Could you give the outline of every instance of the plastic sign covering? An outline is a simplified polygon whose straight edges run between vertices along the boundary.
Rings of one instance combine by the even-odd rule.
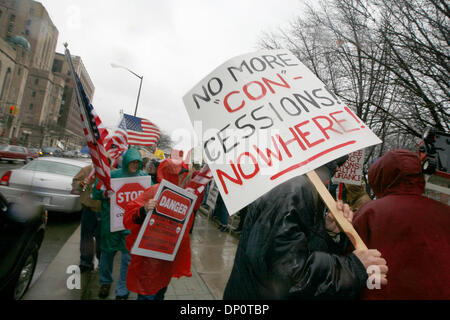
[[[157,200],[157,204],[154,210],[148,213],[131,251],[132,254],[166,260],[173,261],[175,257],[184,234],[194,206],[197,196],[165,180],[162,180],[155,196]]]
[[[287,50],[265,50],[236,57],[224,63],[209,74],[182,98],[203,149],[203,157],[210,167],[219,190],[230,214],[236,212],[276,186],[298,175],[302,175],[335,159],[350,153],[381,142],[379,138],[363,123],[351,109],[347,106],[291,52]]]

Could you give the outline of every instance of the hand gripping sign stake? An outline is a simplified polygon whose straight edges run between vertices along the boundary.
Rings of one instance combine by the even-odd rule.
[[[325,186],[316,172],[313,170],[305,174],[309,179],[312,183],[318,192],[324,202],[330,211],[333,215],[336,221],[352,243],[356,250],[369,250],[358,234],[351,223],[345,218],[341,210],[336,209],[336,202],[331,195]]]

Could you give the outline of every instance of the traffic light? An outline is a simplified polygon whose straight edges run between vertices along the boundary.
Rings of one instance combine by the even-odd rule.
[[[9,114],[13,115],[17,115],[19,110],[18,107],[17,107],[13,105],[11,105],[9,109]]]

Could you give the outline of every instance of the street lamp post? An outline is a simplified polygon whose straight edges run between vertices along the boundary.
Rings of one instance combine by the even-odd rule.
[[[138,106],[141,90],[143,78],[143,76],[140,76],[131,70],[123,66],[113,63],[111,63],[111,67],[116,68],[120,68],[124,69],[128,71],[137,77],[140,78],[140,84],[137,99],[134,115],[135,117],[137,113]]]

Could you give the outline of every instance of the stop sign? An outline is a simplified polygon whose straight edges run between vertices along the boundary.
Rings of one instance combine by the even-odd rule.
[[[135,200],[138,197],[143,193],[145,189],[141,184],[137,183],[127,183],[129,184],[124,184],[116,193],[116,204],[120,207],[125,210],[125,206],[131,201]]]

